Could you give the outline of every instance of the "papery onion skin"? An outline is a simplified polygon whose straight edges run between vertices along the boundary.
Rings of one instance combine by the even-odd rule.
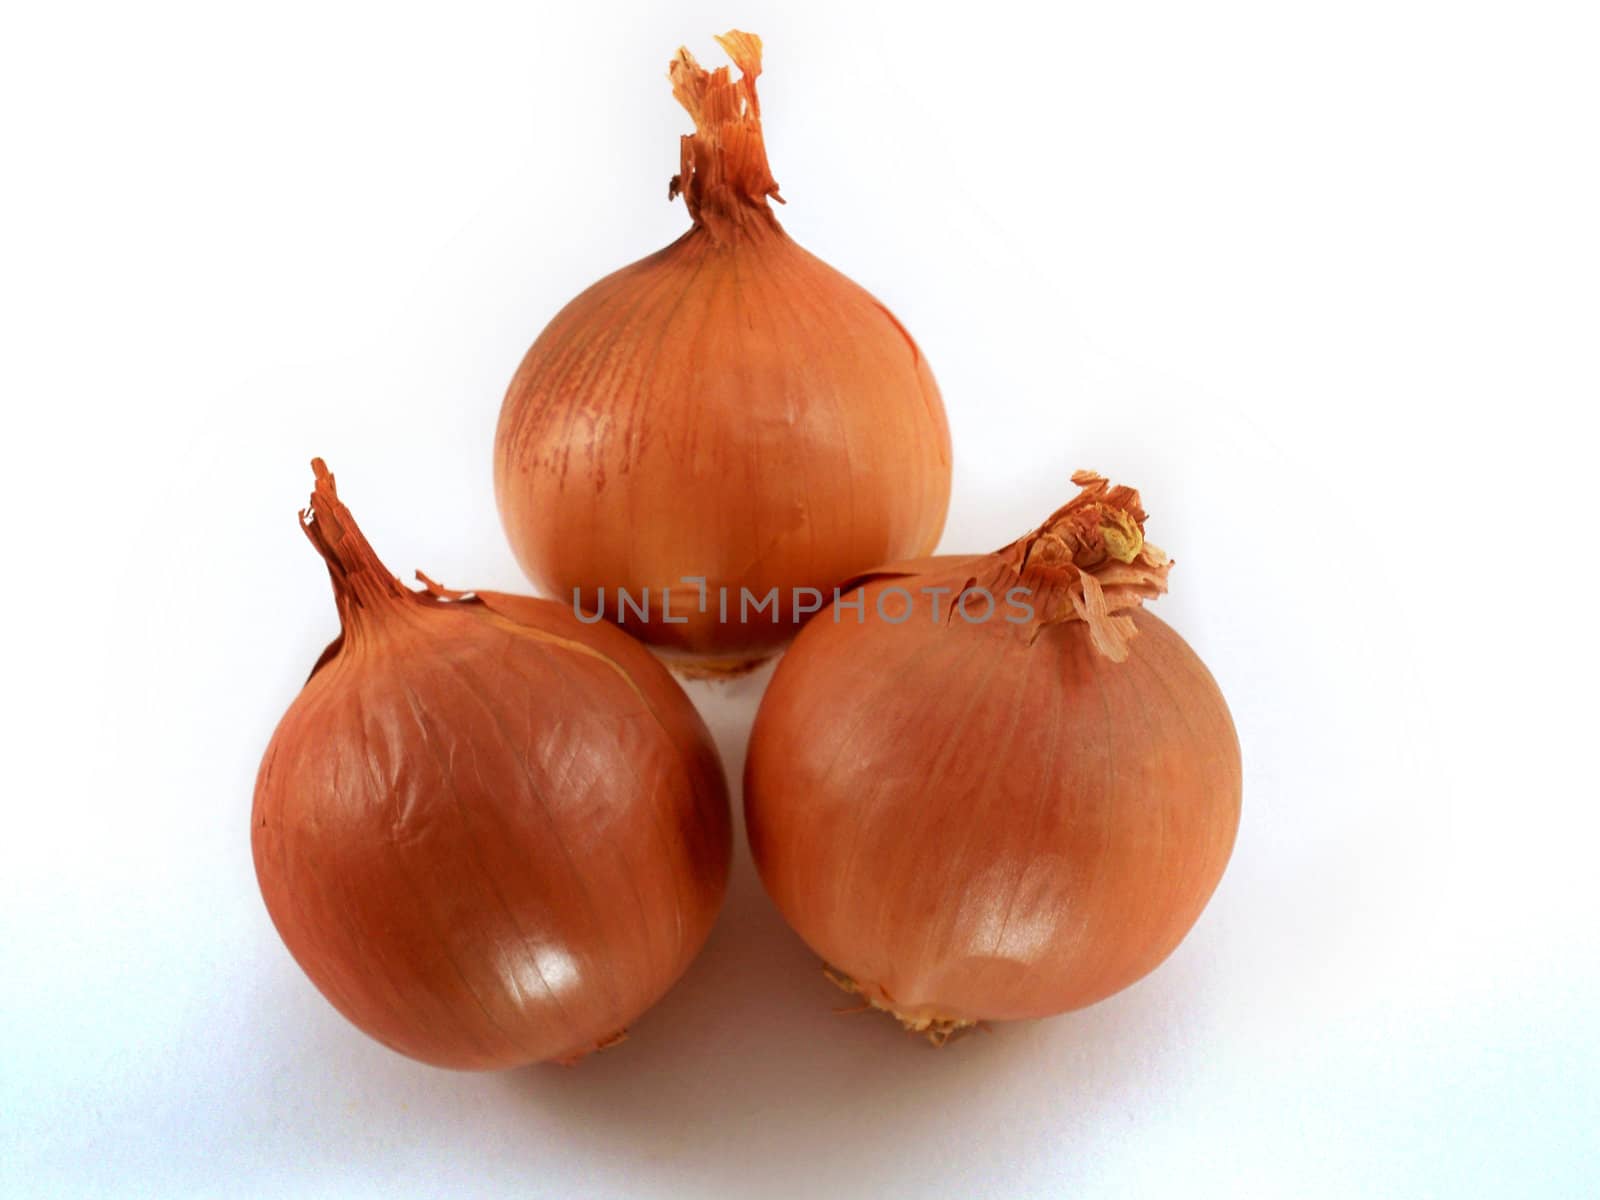
[[[382,567],[335,495],[332,478],[319,461],[308,534],[327,559],[344,627],[278,725],[259,770],[252,817],[252,846],[260,889],[279,934],[307,975],[342,1014],[381,1043],[423,1062],[458,1069],[500,1069],[544,1060],[573,1061],[612,1042],[680,976],[708,935],[724,893],[730,857],[730,820],[721,766],[707,730],[681,689],[643,647],[609,625],[583,626],[563,605],[522,597],[407,590]]]
[[[1135,600],[1165,589],[1166,560],[1149,546],[1149,562],[1109,562],[1108,611],[1089,621],[1065,614],[1084,586],[1071,565],[1048,563],[1061,548],[1036,534],[994,555],[898,564],[864,580],[865,622],[849,611],[815,617],[782,660],[764,697],[751,737],[745,776],[746,828],[764,885],[791,926],[851,989],[937,1041],[978,1021],[1044,1017],[1093,1004],[1142,978],[1174,951],[1210,898],[1230,857],[1240,814],[1241,770],[1237,737],[1224,699],[1203,663],[1177,634]],[[893,626],[878,617],[877,600],[888,588],[963,587],[973,583],[998,591],[1028,583],[1042,619],[1032,623],[933,621],[930,607]],[[904,606],[897,595],[885,608],[895,618]]]
[[[876,563],[931,552],[942,530],[949,498],[951,462],[949,431],[937,384],[914,340],[879,300],[788,238],[769,208],[778,188],[768,171],[754,81],[760,69],[760,39],[735,31],[719,39],[744,75],[703,71],[684,50],[672,66],[673,90],[695,118],[697,133],[684,138],[682,171],[670,189],[685,196],[695,225],[672,245],[597,282],[560,311],[529,350],[505,397],[495,441],[495,489],[508,538],[527,576],[548,593],[591,612],[618,618],[617,588],[651,596],[649,620],[622,612],[631,634],[712,667],[735,667],[769,654],[791,638],[800,623],[788,599],[797,586],[823,591]],[[741,588],[760,598],[776,587],[783,599],[782,619],[723,620],[716,597],[727,588],[736,614]],[[697,588],[684,577],[702,577],[711,602],[700,612]],[[670,587],[672,620],[667,620],[659,596]]]

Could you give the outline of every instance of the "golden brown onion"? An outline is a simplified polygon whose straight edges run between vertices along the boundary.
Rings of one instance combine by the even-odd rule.
[[[1156,967],[1190,930],[1223,873],[1235,838],[1242,792],[1238,744],[1226,704],[1206,668],[1177,634],[1140,605],[1165,590],[1169,561],[1145,540],[1138,493],[1080,472],[1081,494],[1038,529],[995,554],[898,564],[878,570],[804,629],[775,672],[753,728],[744,782],[750,843],[765,886],[790,924],[830,966],[834,977],[909,1027],[939,1040],[978,1021],[1041,1017],[1088,1005],[1126,987]]]
[[[951,486],[950,439],[938,387],[916,343],[879,300],[789,239],[768,206],[779,190],[768,169],[755,84],[761,61],[760,38],[735,31],[718,39],[744,74],[736,82],[725,67],[707,73],[682,49],[669,70],[675,94],[693,116],[697,132],[682,139],[682,168],[669,190],[684,195],[694,226],[670,246],[597,282],[560,311],[529,350],[506,395],[494,448],[497,498],[510,543],[529,578],[558,598],[622,621],[637,637],[699,660],[702,669],[734,668],[779,648],[798,628],[794,588],[823,591],[878,562],[931,552],[942,530]],[[777,588],[779,608],[740,620],[743,591],[760,600]],[[626,589],[635,606],[623,607],[617,589]]]
[[[306,532],[328,564],[343,629],[282,719],[263,758],[255,793],[251,840],[261,892],[280,935],[307,975],[342,1014],[383,1044],[422,1061],[454,1068],[495,1069],[549,1059],[569,1061],[613,1041],[676,980],[703,944],[722,900],[730,857],[730,823],[722,771],[708,732],[682,690],[646,650],[610,625],[583,626],[562,604],[492,593],[412,592],[383,567],[336,496],[333,479],[320,461]]]

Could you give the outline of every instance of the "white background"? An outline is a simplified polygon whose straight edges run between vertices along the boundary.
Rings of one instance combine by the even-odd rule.
[[[1600,1169],[1596,841],[1593,432],[1600,305],[1597,30],[1592,4],[1378,1],[929,6],[925,4],[360,5],[8,5],[0,30],[0,227],[6,667],[0,906],[0,1193],[22,1196],[357,1196],[1592,1195]],[[766,37],[768,140],[792,235],[881,296],[917,336],[943,386],[958,453],[948,550],[1007,542],[1064,499],[1071,469],[1091,466],[1143,488],[1154,536],[1179,562],[1160,611],[1208,660],[1234,707],[1247,763],[1244,820],[1231,870],[1191,938],[1158,973],[1092,1010],[930,1050],[843,1003],[761,894],[741,843],[727,907],[703,957],[625,1045],[580,1065],[490,1076],[443,1073],[394,1056],[347,1027],[302,977],[273,933],[252,878],[246,819],[258,754],[336,622],[323,570],[296,527],[313,453],[326,456],[380,553],[458,586],[521,587],[493,511],[489,446],[503,386],[541,324],[585,284],[677,236],[687,217],[664,197],[686,121],[663,77],[679,42],[720,63],[710,35],[736,24]],[[695,692],[735,779],[762,675]]]

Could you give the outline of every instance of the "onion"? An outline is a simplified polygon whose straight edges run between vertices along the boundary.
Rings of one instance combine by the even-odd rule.
[[[779,190],[768,169],[755,84],[761,61],[761,39],[735,30],[718,40],[744,74],[735,82],[726,67],[707,72],[683,49],[669,68],[674,93],[694,119],[696,132],[681,139],[681,170],[668,191],[685,197],[693,228],[665,249],[600,280],[560,310],[529,350],[506,395],[494,446],[497,499],[508,538],[529,579],[587,614],[603,613],[649,643],[691,659],[705,672],[736,669],[773,652],[792,637],[813,602],[803,589],[823,592],[876,563],[930,552],[942,531],[951,482],[950,435],[934,376],[912,338],[879,300],[789,239],[768,206]],[[741,603],[746,596],[777,603],[758,610]]]
[[[570,1061],[613,1041],[681,975],[709,933],[724,891],[730,856],[730,823],[722,771],[708,732],[680,688],[646,650],[609,625],[583,626],[562,604],[490,593],[412,592],[385,570],[337,497],[333,478],[319,459],[306,533],[327,562],[343,627],[276,729],[259,770],[252,819],[252,843],[260,890],[281,937],[314,984],[355,1025],[392,1049],[439,1066],[488,1070],[548,1059]]]
[[[1083,492],[1036,530],[996,554],[896,564],[877,571],[806,627],[778,667],[755,721],[747,759],[745,801],[751,846],[765,886],[789,923],[829,965],[835,979],[914,1030],[939,1041],[980,1021],[1042,1017],[1092,1004],[1148,974],[1179,944],[1213,893],[1232,850],[1240,809],[1240,750],[1227,708],[1212,676],[1180,636],[1140,606],[1165,590],[1170,561],[1143,538],[1144,513],[1137,493],[1084,471],[1073,477]]]

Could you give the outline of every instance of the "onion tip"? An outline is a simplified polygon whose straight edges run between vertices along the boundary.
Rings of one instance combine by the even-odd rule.
[[[762,42],[757,35],[732,29],[716,39],[742,74],[736,81],[726,66],[707,72],[686,48],[681,46],[667,69],[674,96],[694,120],[695,133],[680,137],[680,172],[669,181],[668,200],[682,194],[694,224],[705,228],[719,240],[730,239],[752,217],[771,225],[776,223],[767,202],[769,198],[785,203],[768,165],[755,80],[761,72]]]

